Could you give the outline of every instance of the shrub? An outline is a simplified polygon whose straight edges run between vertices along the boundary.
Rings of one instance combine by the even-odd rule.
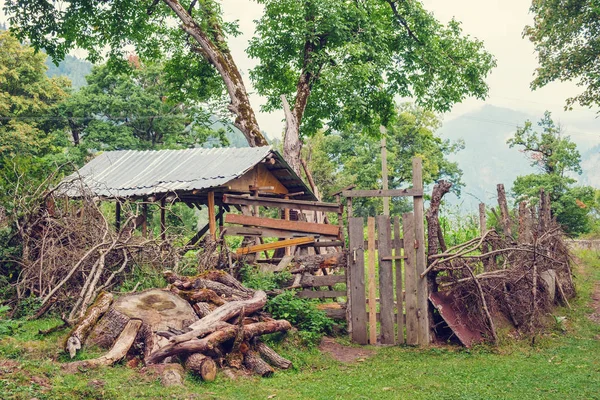
[[[240,269],[240,278],[243,284],[247,287],[258,290],[272,290],[280,288],[287,282],[291,280],[292,278],[291,274],[286,271],[276,273],[268,272],[260,272],[254,266],[246,265]]]

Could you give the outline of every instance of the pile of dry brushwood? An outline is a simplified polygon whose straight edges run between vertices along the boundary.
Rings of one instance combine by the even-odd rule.
[[[568,299],[576,294],[572,278],[571,259],[563,231],[552,217],[548,195],[542,192],[536,206],[522,202],[519,206],[518,221],[513,221],[509,214],[503,186],[498,184],[499,212],[497,218],[501,225],[501,233],[486,227],[485,206],[480,206],[481,235],[448,249],[440,238],[436,206],[450,186],[441,181],[434,189],[431,209],[427,214],[429,229],[429,242],[428,267],[423,276],[427,275],[430,292],[443,295],[462,318],[468,329],[483,331],[491,341],[497,341],[496,321],[502,320],[510,322],[521,332],[533,333],[557,302],[569,307]]]
[[[140,214],[135,205],[130,204],[122,209],[126,217],[120,230],[116,230],[99,208],[99,204],[91,196],[85,197],[76,202],[49,194],[19,223],[19,238],[23,247],[22,257],[18,261],[21,266],[21,271],[16,284],[17,301],[30,297],[41,299],[41,306],[36,317],[40,317],[52,307],[71,323],[81,317],[92,302],[103,290],[108,290],[122,282],[124,276],[136,265],[154,266],[157,271],[175,266],[180,256],[168,241],[160,242],[134,234],[135,228],[141,224]]]
[[[225,271],[212,270],[193,277],[180,276],[168,270],[164,275],[170,285],[165,289],[153,289],[121,296],[114,301],[110,293],[102,292],[68,336],[65,347],[73,357],[83,345],[95,345],[109,350],[100,358],[67,364],[66,369],[76,371],[82,367],[88,368],[97,365],[110,365],[124,358],[143,362],[146,366],[159,369],[165,384],[182,382],[183,367],[205,380],[213,380],[218,368],[224,368],[228,375],[239,371],[250,371],[261,376],[268,376],[274,373],[274,368],[286,369],[291,367],[291,362],[280,356],[260,340],[261,335],[287,331],[292,328],[287,320],[275,320],[261,310],[267,302],[267,293],[247,288]]]

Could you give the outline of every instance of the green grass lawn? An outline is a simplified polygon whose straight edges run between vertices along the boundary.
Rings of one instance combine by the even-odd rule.
[[[597,252],[580,253],[582,268],[577,269],[578,298],[572,300],[573,311],[561,308],[555,310],[554,316],[566,316],[566,331],[559,326],[550,326],[545,334],[536,336],[534,346],[530,337],[514,341],[505,337],[498,348],[483,346],[469,351],[454,347],[437,347],[425,350],[403,347],[372,348],[375,354],[361,362],[342,364],[322,354],[316,349],[300,349],[290,343],[277,349],[295,363],[295,370],[276,373],[272,378],[238,378],[234,382],[220,375],[214,383],[205,383],[189,377],[183,388],[163,388],[156,379],[142,370],[119,366],[86,371],[73,375],[62,374],[59,364],[67,359],[58,351],[62,332],[43,338],[36,335],[37,330],[57,324],[59,320],[47,320],[24,323],[17,333],[0,339],[0,399],[134,399],[138,398],[209,399],[514,399],[600,399],[600,326],[586,318],[592,311],[590,301],[594,285],[600,281],[600,256]],[[98,354],[85,353],[77,358],[90,357]]]

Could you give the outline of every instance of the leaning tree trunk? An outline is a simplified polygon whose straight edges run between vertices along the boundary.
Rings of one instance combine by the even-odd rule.
[[[268,144],[261,132],[254,112],[250,104],[249,98],[240,72],[229,50],[221,27],[218,22],[210,22],[210,33],[204,30],[177,0],[163,0],[166,5],[171,8],[182,22],[181,28],[194,39],[200,46],[194,50],[199,53],[215,67],[221,76],[229,95],[231,102],[228,108],[236,117],[234,124],[245,136],[250,147],[266,146]],[[217,21],[214,15],[206,15],[206,21]],[[209,10],[205,9],[204,12],[210,14]]]

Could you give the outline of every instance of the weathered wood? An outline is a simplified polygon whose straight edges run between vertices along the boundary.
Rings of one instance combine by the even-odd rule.
[[[307,237],[303,238],[298,238],[285,240],[281,240],[276,242],[257,245],[239,248],[236,250],[236,254],[243,254],[258,253],[258,252],[271,250],[293,246],[297,246],[305,244],[314,243],[314,237]]]
[[[171,271],[166,271],[162,274],[168,282],[179,289],[183,290],[202,289],[209,289],[215,292],[217,295],[235,299],[247,299],[251,297],[253,292],[251,289],[245,288],[240,289],[214,280],[202,278],[202,275],[194,277],[179,276]],[[206,276],[215,280],[215,276]],[[222,271],[218,271],[219,274],[226,273]]]
[[[218,322],[226,321],[237,316],[242,312],[246,315],[251,314],[263,308],[266,303],[267,297],[265,291],[256,291],[253,297],[248,300],[235,301],[229,302],[219,307],[203,318],[188,327],[192,330],[183,334],[172,337],[169,342],[177,344],[194,338],[206,331],[206,329],[212,326]]]
[[[270,364],[275,367],[281,369],[288,369],[292,366],[292,362],[279,355],[279,354],[262,342],[258,340],[254,340],[254,345],[256,349],[259,353],[262,358]]]
[[[274,369],[268,364],[263,360],[257,352],[252,350],[248,350],[244,355],[244,365],[256,374],[262,377],[268,377],[273,375]]]
[[[199,353],[194,353],[187,357],[184,363],[186,370],[190,371],[194,373],[202,378],[202,380],[210,382],[215,380],[217,371],[217,366],[213,359],[203,354]]]
[[[208,223],[202,228],[187,242],[186,247],[192,246],[196,244],[209,230],[209,225]],[[221,221],[225,211],[221,208],[218,213],[216,217]]]
[[[326,239],[334,241],[338,237],[334,235],[328,235],[300,232],[289,231],[277,229],[265,228],[257,228],[234,226],[225,226],[224,236],[250,236],[266,238],[276,238],[285,239],[303,237],[318,237],[321,239]],[[334,244],[330,245],[334,247]],[[338,241],[332,242],[337,243]]]
[[[166,236],[166,228],[165,211],[166,203],[165,198],[164,196],[161,200],[160,205],[160,232],[161,240],[165,242]]]
[[[530,227],[530,222],[528,217],[530,214],[527,208],[527,204],[524,200],[519,203],[519,217],[518,244],[525,244],[530,243],[529,237]]]
[[[341,195],[347,198],[368,197],[406,197],[423,196],[423,189],[419,190],[414,188],[409,188],[407,189],[403,189],[379,190],[357,190],[343,191]]]
[[[383,135],[381,139],[381,150],[382,172],[382,187],[383,191],[388,191],[388,177],[387,160],[387,156],[386,139]],[[390,215],[389,203],[390,201],[389,197],[385,196],[383,199],[383,215],[388,216]],[[386,134],[383,130],[386,128],[381,125],[380,130],[382,130],[382,135]]]
[[[213,353],[221,343],[233,339],[238,333],[238,327],[233,325],[214,332],[202,339],[191,339],[184,342],[172,344],[166,346],[153,353],[145,360],[147,365],[159,363],[168,357],[176,355],[199,353],[207,354]],[[272,320],[274,321],[261,322],[245,325],[243,326],[242,339],[247,341],[254,337],[266,334],[286,331],[291,329],[291,324],[285,320]]]
[[[191,306],[193,307],[193,308],[199,318],[202,318],[209,314],[212,310],[209,304],[205,302],[197,302]]]
[[[389,216],[382,215],[376,218],[377,225],[379,246],[378,250],[379,256],[379,282],[380,308],[381,322],[380,320],[381,344],[395,344],[394,316],[394,297],[393,278],[392,261],[384,261],[383,257],[390,257],[392,254],[391,231],[391,226]]]
[[[208,215],[209,233],[212,238],[216,240],[216,219],[215,206],[214,191],[209,191],[207,201]]]
[[[415,251],[414,216],[411,212],[403,215],[403,223],[404,241],[405,245],[404,249],[406,257],[404,270],[405,274],[404,280],[405,286],[406,320],[406,343],[410,345],[418,345],[419,341],[418,334],[417,303],[417,291],[416,278],[417,280]]]
[[[360,344],[368,344],[367,329],[366,300],[365,289],[364,247],[363,218],[349,218],[349,247],[348,268],[350,272],[350,295],[352,330],[351,334],[352,340]]]
[[[320,269],[328,268],[343,267],[346,262],[346,252],[339,252],[335,253],[331,253],[311,255],[296,256],[294,260],[296,267],[290,273],[309,272],[313,272]]]
[[[84,316],[71,331],[66,342],[66,346],[65,348],[69,353],[72,359],[76,354],[77,350],[79,350],[96,323],[108,310],[113,300],[113,295],[110,293],[102,291],[98,296],[93,305],[88,308]]]
[[[242,195],[223,194],[223,203],[228,204],[232,204],[269,207],[278,208],[286,210],[293,209],[306,210],[320,212],[331,212],[338,213],[340,210],[340,204],[314,201],[307,201],[286,199],[270,198],[253,198]]]
[[[375,263],[375,221],[374,217],[367,217],[367,232],[368,254],[368,307],[369,329],[369,344],[377,344],[377,324],[376,315],[377,311],[376,309],[377,305],[375,300],[376,298]]]
[[[425,252],[424,206],[424,201],[422,196],[416,196],[413,198],[414,214],[414,220],[416,264],[416,276],[418,277],[424,272],[427,267],[427,258]],[[430,342],[429,310],[427,278],[417,278],[417,316],[419,323],[418,328],[419,344],[427,346]],[[422,160],[417,157],[412,158],[413,186],[415,190],[423,191],[422,164]]]
[[[109,352],[99,358],[75,362],[68,364],[65,368],[70,371],[76,371],[81,368],[89,368],[104,365],[111,365],[123,358],[127,353],[132,345],[142,324],[142,321],[138,319],[131,319],[120,334]]]
[[[225,218],[225,222],[235,224],[277,229],[290,231],[312,233],[333,236],[339,236],[339,226],[299,221],[289,221],[278,219],[263,218],[236,214],[227,214]]]
[[[401,344],[405,343],[404,336],[404,322],[403,299],[404,295],[402,281],[403,283],[402,270],[402,259],[407,259],[404,255],[401,259],[397,259],[395,262],[396,288],[396,302],[397,310],[396,314],[397,332],[397,343]],[[395,216],[393,221],[394,221],[393,229],[394,231],[394,252],[396,257],[400,256],[402,252],[403,242],[400,236],[400,222],[399,217]]]
[[[222,297],[218,296],[213,290],[207,289],[181,290],[174,286],[170,288],[171,293],[172,292],[191,303],[203,302],[206,303],[211,303],[217,306],[223,305],[225,301]]]
[[[510,218],[504,185],[499,183],[497,186],[498,201],[501,217],[501,226],[502,224],[504,234],[509,237],[512,236],[512,231]]]
[[[333,290],[319,291],[308,290],[304,290],[297,293],[297,296],[301,298],[331,298],[344,297],[347,295],[346,291],[337,291]]]
[[[330,275],[318,276],[306,274],[302,276],[300,283],[301,287],[315,287],[330,286],[334,285],[338,283],[346,283],[346,275]]]

